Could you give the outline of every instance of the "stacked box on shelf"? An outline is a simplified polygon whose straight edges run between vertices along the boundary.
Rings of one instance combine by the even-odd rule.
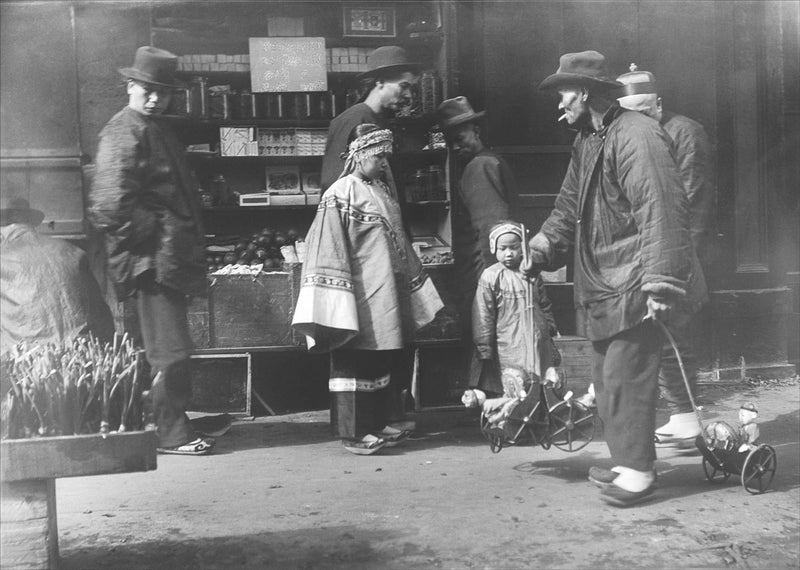
[[[370,48],[358,47],[344,47],[342,48],[330,48],[326,49],[327,63],[329,72],[360,72],[367,71],[367,57],[371,50]]]
[[[222,71],[227,72],[250,72],[249,54],[228,55],[226,54],[188,54],[178,57],[178,71],[195,72],[209,71],[216,72]]]
[[[328,129],[315,129],[297,128],[295,133],[297,144],[297,156],[320,156],[324,155]]]
[[[294,156],[298,154],[297,147],[295,129],[260,129],[257,130],[258,150],[258,154],[262,156]]]
[[[221,156],[258,156],[258,143],[255,138],[255,129],[250,127],[220,127],[220,152]]]

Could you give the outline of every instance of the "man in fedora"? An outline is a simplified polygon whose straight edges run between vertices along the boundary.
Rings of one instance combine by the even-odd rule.
[[[571,160],[552,213],[530,242],[532,270],[561,267],[570,248],[574,249],[574,291],[577,319],[593,346],[593,375],[599,412],[614,467],[608,470],[592,466],[588,478],[601,488],[601,498],[611,505],[625,507],[651,498],[656,487],[655,448],[653,439],[662,336],[653,320],[665,318],[679,298],[686,296],[692,270],[687,203],[670,147],[671,141],[657,123],[639,113],[622,110],[615,101],[620,84],[607,74],[605,57],[594,50],[562,55],[558,70],[541,83],[539,88],[557,92],[566,121],[578,131],[573,146]]]
[[[147,359],[156,375],[152,386],[153,408],[162,452],[195,455],[210,453],[214,441],[198,437],[185,412],[190,396],[191,353],[193,349],[187,322],[187,301],[189,296],[205,294],[204,236],[197,187],[177,137],[168,124],[159,118],[167,108],[175,81],[177,58],[173,53],[146,45],[137,50],[133,66],[118,70],[126,80],[128,105],[109,120],[100,134],[94,181],[89,196],[88,210],[92,223],[105,234],[109,270],[119,300],[134,296]]]
[[[372,123],[386,129],[388,119],[412,97],[412,88],[416,82],[420,65],[411,61],[406,51],[398,46],[381,46],[369,54],[367,62],[368,69],[358,76],[362,95],[361,100],[333,119],[330,124],[322,166],[321,185],[323,192],[340,177],[344,166],[342,154],[347,152],[348,138],[355,127],[361,124]]]
[[[690,118],[663,110],[654,75],[632,64],[629,72],[616,78],[623,86],[617,100],[622,108],[640,112],[658,122],[671,138],[678,168],[689,204],[689,227],[690,235],[703,275],[707,274],[714,231],[715,191],[712,144],[702,125]],[[664,350],[659,378],[660,388],[671,410],[669,422],[656,430],[656,442],[660,444],[695,449],[694,440],[700,430],[674,351],[668,344]],[[708,296],[695,299],[688,308],[692,318],[670,328],[679,348],[692,391],[696,386],[697,372],[701,366],[707,367],[710,359],[707,353],[706,340],[709,334]]]
[[[453,242],[457,279],[459,312],[461,316],[463,337],[472,341],[471,308],[479,277],[484,270],[496,262],[495,255],[491,254],[489,235],[491,228],[500,221],[514,219],[518,204],[518,190],[512,171],[504,160],[484,145],[481,136],[480,122],[485,115],[485,111],[475,112],[467,98],[460,96],[442,102],[436,112],[438,123],[452,152],[458,157],[463,167],[453,211]],[[499,393],[503,392],[499,376],[477,365],[474,359],[470,358],[469,386]]]
[[[45,216],[41,211],[31,208],[28,201],[15,193],[4,189],[0,201],[0,299],[0,353],[6,353],[22,340],[31,343],[61,343],[89,333],[102,340],[108,340],[113,336],[114,328],[112,315],[89,265],[87,254],[80,248],[66,241],[41,234],[36,229]]]

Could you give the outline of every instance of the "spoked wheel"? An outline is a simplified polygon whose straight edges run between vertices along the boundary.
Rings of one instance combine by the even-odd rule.
[[[550,409],[550,417],[551,431],[549,438],[553,445],[562,450],[570,452],[574,452],[583,448],[591,442],[594,436],[595,428],[595,417],[592,411],[584,405],[574,400],[561,401]]]
[[[481,413],[480,423],[481,431],[489,443],[490,449],[493,453],[499,453],[503,448],[505,439],[503,430],[498,428],[492,427],[484,413]]]
[[[743,465],[741,475],[741,482],[743,487],[751,494],[759,494],[769,489],[775,473],[777,465],[777,458],[774,450],[770,445],[762,444],[748,454]]]
[[[710,458],[704,455],[702,464],[704,472],[709,482],[716,483],[721,483],[727,481],[731,474],[725,470],[715,458]]]

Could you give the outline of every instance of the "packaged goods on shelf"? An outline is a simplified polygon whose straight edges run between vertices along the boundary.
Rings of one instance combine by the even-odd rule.
[[[258,154],[262,156],[323,156],[327,137],[327,129],[292,128],[284,129],[259,128],[257,137],[258,143]]]
[[[306,195],[301,193],[297,194],[283,194],[271,193],[269,206],[306,205]]]
[[[239,206],[266,206],[270,204],[270,197],[269,193],[263,193],[239,194]]]
[[[178,57],[178,71],[187,72],[201,72],[205,71],[222,72],[250,72],[249,54],[243,54],[232,55],[222,54],[188,54]]]
[[[258,156],[258,143],[255,137],[255,129],[251,127],[220,127],[220,147],[222,156]]]

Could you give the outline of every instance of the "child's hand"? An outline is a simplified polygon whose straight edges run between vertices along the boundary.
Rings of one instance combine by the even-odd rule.
[[[473,408],[477,407],[481,405],[485,402],[486,398],[485,393],[480,390],[470,390],[465,391],[462,396],[461,400],[465,407],[469,408]]]
[[[553,388],[557,389],[561,388],[561,379],[556,368],[550,366],[546,371],[544,376],[545,384],[551,384]]]

